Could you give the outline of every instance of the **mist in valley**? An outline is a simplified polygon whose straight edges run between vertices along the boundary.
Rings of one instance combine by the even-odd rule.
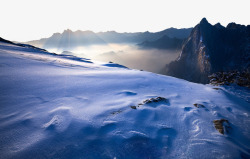
[[[65,54],[86,58],[88,58],[92,60],[104,62],[112,62],[120,64],[132,69],[144,70],[147,71],[157,73],[163,73],[166,68],[166,65],[177,58],[180,52],[180,50],[172,50],[156,49],[148,48],[150,49],[141,48],[135,44],[109,44],[107,45],[93,45],[78,47],[67,50],[48,49],[48,51],[54,52],[60,54]]]

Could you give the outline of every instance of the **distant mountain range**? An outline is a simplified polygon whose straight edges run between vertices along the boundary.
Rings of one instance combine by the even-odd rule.
[[[213,73],[226,71],[225,72],[234,70],[242,72],[243,71],[250,72],[250,25],[246,26],[233,23],[228,24],[226,28],[219,24],[211,25],[204,17],[199,24],[195,26],[190,35],[183,45],[182,50],[177,60],[173,62],[166,66],[165,74],[173,76],[195,82],[208,83],[209,79],[208,76]]]
[[[151,48],[164,49],[177,50],[181,49],[181,48],[183,44],[186,39],[187,38],[181,39],[179,39],[175,37],[173,38],[168,37],[170,36],[164,35],[164,36],[154,41],[145,41],[139,44],[137,44],[143,48]]]
[[[118,33],[114,31],[95,33],[91,31],[76,31],[66,30],[62,33],[54,33],[51,37],[38,40],[30,41],[25,44],[17,44],[20,45],[25,45],[25,47],[33,47],[32,45],[46,49],[55,48],[64,51],[75,47],[99,44],[120,43],[128,43],[137,44],[142,48],[170,49],[180,53],[178,58],[174,61],[166,65],[164,69],[159,73],[172,76],[194,82],[201,83],[209,83],[209,77],[212,77],[213,82],[218,83],[223,83],[223,81],[242,81],[249,81],[247,82],[242,82],[250,86],[250,25],[246,26],[234,23],[230,23],[225,27],[218,23],[212,26],[204,17],[194,28],[180,29],[171,28],[155,33],[148,32],[128,33]],[[243,74],[245,78],[237,78]],[[111,52],[112,56],[114,56],[115,52]],[[71,52],[64,52],[65,54],[69,54]],[[7,41],[0,38],[0,41]]]
[[[62,33],[56,33],[51,36],[51,37],[38,40],[29,41],[24,43],[47,49],[56,48],[56,49],[61,50],[70,50],[75,47],[91,45],[102,44],[104,45],[110,43],[132,43],[136,44],[138,43],[142,43],[146,41],[153,41],[157,40],[161,38],[166,38],[166,36],[171,39],[173,38],[174,43],[176,38],[180,39],[184,39],[188,37],[192,29],[193,28],[182,29],[170,28],[159,32],[151,33],[153,32],[148,32],[126,33],[120,33],[113,31],[95,33],[91,31],[76,31],[74,32],[70,30],[66,30]]]

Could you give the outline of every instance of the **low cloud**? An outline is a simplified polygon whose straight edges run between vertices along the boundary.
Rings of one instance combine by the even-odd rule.
[[[107,45],[96,45],[85,47],[79,47],[71,50],[67,50],[67,51],[71,51],[76,56],[88,58],[99,61],[108,62],[112,61],[112,62],[120,64],[128,67],[134,69],[144,70],[156,73],[160,73],[162,72],[166,65],[177,58],[180,52],[179,50],[170,50],[148,49],[141,49],[135,45],[129,44],[111,44]],[[62,53],[62,50],[58,51],[52,50],[58,53]]]

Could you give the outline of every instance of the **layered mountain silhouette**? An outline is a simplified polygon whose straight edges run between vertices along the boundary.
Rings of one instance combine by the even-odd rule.
[[[193,28],[183,29],[170,28],[159,32],[151,33],[153,32],[148,32],[126,33],[120,33],[113,31],[95,33],[91,31],[76,31],[74,32],[70,30],[66,30],[62,33],[56,33],[51,36],[51,37],[38,40],[31,41],[25,42],[28,44],[47,49],[53,48],[57,48],[59,50],[71,50],[71,49],[79,46],[83,46],[101,44],[106,45],[104,44],[113,43],[135,43],[135,44],[144,42],[145,41],[154,41],[166,36],[173,38],[183,39],[188,37],[192,29]]]
[[[166,35],[164,35],[164,36],[157,40],[153,41],[144,41],[143,43],[137,44],[143,48],[149,48],[166,49],[172,49],[177,50],[181,49],[181,48],[183,44],[183,42],[187,39],[180,39],[173,37],[175,38],[171,38]]]
[[[20,45],[24,45],[27,47],[33,47],[32,45],[46,49],[55,48],[59,50],[70,50],[76,47],[100,44],[105,45],[111,43],[129,43],[138,44],[140,47],[145,48],[170,49],[180,53],[179,57],[174,61],[167,65],[161,73],[194,82],[201,83],[209,83],[209,76],[215,73],[221,72],[222,78],[226,78],[225,72],[234,72],[235,77],[242,73],[248,77],[246,78],[250,80],[250,25],[247,26],[234,23],[230,23],[225,27],[218,23],[212,26],[204,17],[194,28],[182,29],[170,28],[156,33],[148,32],[126,33],[120,33],[113,31],[95,33],[91,31],[76,31],[66,30],[62,33],[54,33],[51,37],[38,40],[30,41],[25,44],[17,44]],[[11,42],[0,38],[2,42]],[[115,52],[109,52],[109,54],[115,54]],[[64,52],[65,54],[69,54],[71,52]],[[230,77],[233,73],[229,73]],[[217,75],[213,75],[213,77],[217,77]]]
[[[106,44],[106,42],[93,32],[91,31],[80,31],[72,32],[72,31],[68,29],[61,33],[54,33],[51,37],[47,38],[44,38],[40,40],[31,41],[27,42],[29,44],[44,48],[48,49],[53,48],[58,48],[58,49],[62,48],[62,50],[67,50],[75,47],[87,45],[96,44]]]
[[[240,72],[245,71],[250,72],[250,25],[246,26],[233,23],[228,24],[227,27],[223,27],[221,24],[211,25],[204,17],[199,24],[195,26],[187,40],[183,43],[182,50],[177,60],[167,65],[165,74],[188,80],[194,82],[204,83],[208,83],[209,80],[208,76],[213,73],[217,72],[226,71],[230,71],[235,70]]]

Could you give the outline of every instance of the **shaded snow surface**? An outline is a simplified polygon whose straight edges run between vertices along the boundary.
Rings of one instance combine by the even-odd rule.
[[[198,158],[250,158],[250,104],[241,96],[237,96],[222,86],[216,89],[209,85],[197,84],[171,77],[159,75],[147,72],[114,67],[109,64],[96,63],[89,60],[69,58],[65,56],[60,56],[41,51],[9,44],[0,43],[0,154],[0,158],[26,158],[85,158],[113,158],[119,159],[128,158]],[[229,121],[230,128],[223,135],[216,130],[213,124],[213,120],[225,119]],[[140,105],[143,101],[157,97],[167,98],[167,102],[149,103]],[[200,104],[205,107],[196,107],[192,104]],[[130,107],[136,105],[136,110]]]

